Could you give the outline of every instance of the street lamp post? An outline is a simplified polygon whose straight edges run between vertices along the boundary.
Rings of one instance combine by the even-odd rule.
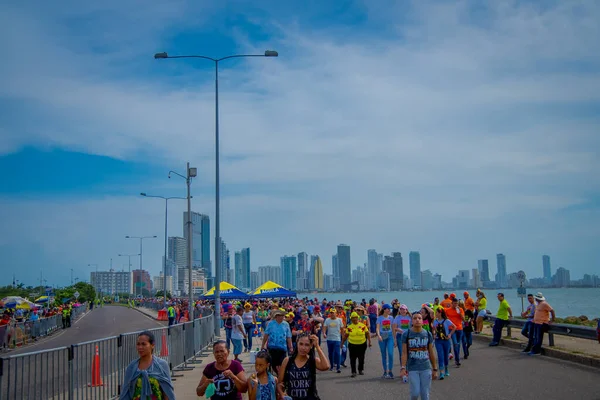
[[[141,256],[141,253],[137,253],[139,254],[118,254],[119,257],[128,257],[129,275],[128,275],[131,281],[132,278],[131,275],[131,257],[134,256]],[[131,294],[131,289],[130,291],[128,287],[128,296],[130,300]]]
[[[186,180],[187,192],[187,216],[188,214],[187,223],[188,238],[187,243],[188,249],[187,253],[188,271],[189,278],[188,283],[188,299],[189,297],[188,312],[191,314],[189,318],[193,319],[193,291],[192,268],[192,246],[193,242],[192,233],[191,208],[191,179],[197,176],[197,168],[189,166],[189,161],[186,165],[186,174],[185,176],[174,171],[169,171],[168,177],[170,178],[172,173]]]
[[[165,221],[164,244],[164,249],[163,272],[163,287],[164,305],[165,309],[167,305],[167,289],[166,291],[167,285],[166,280],[167,272],[166,274],[167,257],[168,235],[167,229],[168,227],[168,200],[177,199],[186,200],[186,198],[180,197],[168,197],[152,195],[149,195],[145,193],[140,193],[140,195],[145,197],[152,198],[159,198],[165,200]]]
[[[143,247],[143,239],[153,238],[157,238],[157,236],[156,235],[152,236],[130,236],[128,235],[124,237],[130,239],[139,239],[140,241],[140,266],[139,268],[140,270],[138,282],[140,287],[140,294],[143,294],[143,291],[141,289],[141,275],[142,267]],[[134,295],[136,294],[134,290]]]
[[[219,62],[229,59],[236,58],[259,57],[278,57],[278,51],[267,50],[262,54],[250,54],[232,55],[219,58],[197,55],[169,56],[167,52],[157,53],[153,57],[157,59],[200,58],[214,62],[215,66],[215,176],[216,180],[215,187],[215,282],[215,313],[214,324],[215,335],[219,336],[220,330],[220,295],[221,270],[220,243],[220,185],[219,162],[219,111],[218,88],[218,70]]]

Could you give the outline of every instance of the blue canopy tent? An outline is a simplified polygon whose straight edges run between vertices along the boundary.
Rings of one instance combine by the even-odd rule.
[[[297,297],[296,292],[287,289],[276,283],[271,281],[267,281],[251,293],[251,297],[256,298],[278,298]]]
[[[219,286],[220,286],[220,299],[232,299],[245,300],[251,297],[233,285],[232,285],[227,282],[221,282]],[[214,300],[215,286],[207,292],[202,296],[203,299],[208,300]]]

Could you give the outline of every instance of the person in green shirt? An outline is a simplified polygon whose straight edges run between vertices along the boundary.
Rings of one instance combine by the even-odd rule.
[[[504,293],[498,293],[497,298],[500,303],[494,324],[492,329],[493,333],[493,337],[492,341],[488,346],[498,346],[504,326],[508,325],[510,319],[512,319],[512,312],[511,308],[509,304],[504,297]]]

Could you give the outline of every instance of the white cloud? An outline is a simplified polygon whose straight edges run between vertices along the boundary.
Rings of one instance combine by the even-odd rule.
[[[255,187],[251,194],[234,194],[235,187],[224,187],[223,237],[237,248],[251,246],[257,264],[276,263],[279,255],[303,250],[321,253],[326,265],[338,242],[353,244],[354,264],[363,263],[365,249],[375,247],[388,251],[422,248],[424,265],[445,272],[508,248],[533,265],[539,254],[561,248],[567,260],[565,242],[589,256],[588,238],[597,232],[588,225],[597,220],[555,214],[568,206],[586,203],[589,194],[600,191],[595,178],[600,172],[597,114],[581,112],[579,107],[597,108],[600,101],[599,56],[595,39],[600,36],[598,3],[581,1],[539,7],[499,1],[477,15],[468,1],[452,6],[433,6],[415,1],[416,14],[399,7],[384,14],[366,4],[372,23],[391,27],[385,36],[371,29],[360,35],[350,27],[308,30],[303,24],[285,23],[282,14],[252,20],[273,34],[265,47],[280,49],[279,59],[259,59],[222,66],[221,85],[222,155],[234,157],[222,164],[222,183]],[[4,118],[9,122],[0,135],[0,152],[7,154],[24,145],[54,146],[131,160],[150,154],[157,163],[178,165],[188,159],[199,168],[202,183],[213,184],[214,97],[211,65],[151,59],[152,53],[168,46],[174,33],[206,24],[215,9],[192,12],[188,3],[178,1],[175,6],[87,6],[69,11],[7,9],[1,18],[0,44],[12,58],[0,66],[0,99],[18,100],[21,112]],[[111,198],[25,203],[6,199],[7,220],[30,207],[53,210],[47,227],[53,239],[43,236],[35,241],[45,255],[72,265],[123,251],[120,236],[160,225],[161,209],[141,200]],[[571,218],[581,223],[545,237],[548,243],[526,240]],[[16,240],[29,237],[28,232],[11,224],[6,232]],[[211,196],[195,201],[198,210],[214,210]],[[90,23],[83,36],[75,37],[71,24]],[[251,42],[238,28],[233,36],[247,48]],[[589,271],[583,255],[571,267]],[[160,264],[161,245],[148,256]],[[490,226],[498,228],[492,236],[485,235]]]

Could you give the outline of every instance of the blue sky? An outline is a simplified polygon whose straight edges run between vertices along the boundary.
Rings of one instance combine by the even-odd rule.
[[[278,50],[280,58],[230,60],[220,68],[222,234],[231,251],[251,247],[253,270],[260,265],[278,265],[280,256],[304,251],[322,256],[326,272],[331,270],[331,256],[340,242],[351,245],[353,266],[364,264],[368,248],[383,252],[420,250],[422,265],[450,280],[458,269],[475,268],[480,257],[495,260],[495,253],[505,253],[509,272],[523,269],[531,276],[541,275],[541,254],[551,254],[553,266],[570,268],[574,277],[599,270],[600,140],[600,53],[598,49],[600,6],[596,1],[409,2],[311,1],[300,7],[273,1],[180,2],[107,1],[100,3],[62,2],[60,7],[43,2],[5,3],[0,7],[0,44],[5,58],[0,65],[0,250],[0,284],[10,283],[13,277],[32,284],[42,268],[50,284],[68,284],[71,267],[80,279],[89,279],[90,263],[121,268],[126,264],[116,254],[136,252],[137,244],[124,239],[124,235],[158,235],[157,243],[144,245],[146,268],[156,275],[161,265],[164,214],[161,201],[138,197],[139,192],[172,196],[186,195],[183,180],[167,179],[168,170],[184,171],[187,160],[200,171],[193,185],[193,209],[214,216],[214,80],[212,63],[195,60],[153,60],[154,52],[220,56]],[[169,235],[182,235],[183,202],[170,207]]]

